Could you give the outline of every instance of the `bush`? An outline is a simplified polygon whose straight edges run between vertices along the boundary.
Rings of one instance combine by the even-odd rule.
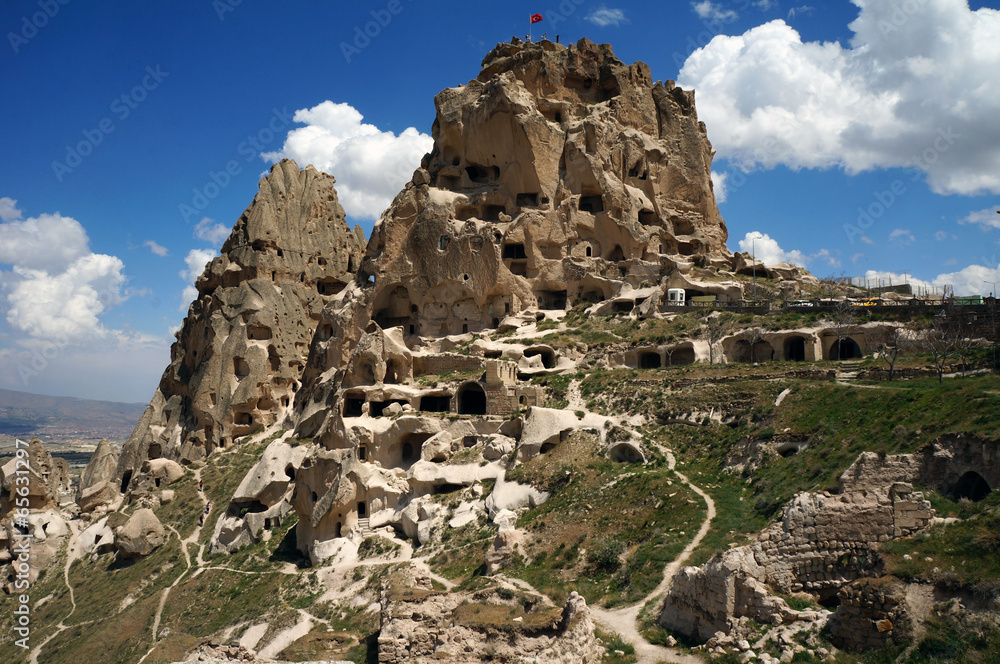
[[[587,555],[588,562],[592,564],[598,569],[608,573],[612,573],[618,570],[621,565],[620,557],[624,552],[625,548],[624,544],[612,538],[606,537],[599,537],[593,543],[589,549]]]

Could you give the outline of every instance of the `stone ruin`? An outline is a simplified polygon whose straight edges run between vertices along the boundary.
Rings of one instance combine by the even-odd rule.
[[[914,485],[930,488],[956,499],[980,500],[996,486],[998,442],[971,435],[948,434],[924,446],[914,454],[882,455],[864,452],[840,478],[840,493],[802,493],[787,505],[779,521],[762,531],[752,543],[729,550],[700,567],[684,567],[674,578],[658,623],[700,641],[717,642],[741,638],[748,619],[763,624],[829,621],[835,645],[852,649],[872,648],[907,639],[916,619],[912,591],[900,582],[883,576],[879,544],[920,532],[931,523],[935,513],[921,491],[914,491]],[[836,609],[836,614],[792,610],[780,596],[803,592]]]
[[[519,602],[509,588],[507,600],[495,587],[474,593],[435,591],[429,579],[404,570],[396,573],[383,584],[380,598],[381,612],[381,629],[378,639],[378,662],[388,664],[430,664],[441,661],[464,662],[480,662],[487,654],[496,661],[530,661],[539,664],[589,664],[601,661],[604,651],[594,636],[594,627],[585,600],[573,591],[563,608],[554,607],[541,596],[526,593]],[[510,614],[522,613],[510,621]]]

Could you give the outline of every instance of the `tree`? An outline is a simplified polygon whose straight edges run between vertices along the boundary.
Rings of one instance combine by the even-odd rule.
[[[754,327],[745,331],[742,336],[743,340],[749,344],[750,350],[750,361],[755,363],[761,361],[759,350],[759,346],[763,345],[767,345],[763,338],[764,330],[759,327]],[[771,358],[764,358],[765,361]]]
[[[894,377],[894,366],[899,355],[913,340],[912,330],[905,325],[886,326],[879,329],[872,337],[874,351],[877,357],[886,364],[889,370],[889,380],[892,381]]]
[[[954,354],[960,333],[956,331],[958,326],[950,325],[944,316],[935,316],[930,327],[923,330],[920,337],[919,346],[923,352],[928,353],[932,358],[939,377],[939,383],[943,383],[943,375],[948,359]]]
[[[729,317],[723,314],[714,315],[710,315],[705,322],[705,331],[709,344],[710,360],[710,364],[714,364],[714,349],[721,339],[727,335],[731,326],[731,321]]]

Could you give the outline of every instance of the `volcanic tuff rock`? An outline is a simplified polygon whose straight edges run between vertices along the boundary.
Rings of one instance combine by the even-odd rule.
[[[608,300],[639,285],[697,265],[729,266],[733,258],[725,248],[727,232],[716,206],[710,176],[713,151],[694,107],[694,94],[668,83],[653,83],[647,64],[624,65],[609,48],[584,40],[570,47],[547,42],[528,44],[516,42],[499,45],[485,58],[480,76],[464,86],[444,90],[435,98],[434,148],[376,225],[355,285],[325,311],[297,405],[301,413],[299,433],[306,436],[335,428],[317,411],[333,403],[340,384],[324,371],[348,364],[371,320],[381,328],[398,327],[411,345],[416,339],[497,329],[505,317],[536,309],[564,309],[577,302]],[[369,384],[381,383],[380,376],[370,376]]]
[[[143,461],[162,457],[184,463],[201,459],[217,448],[229,446],[237,438],[269,426],[287,409],[297,386],[322,307],[341,290],[359,264],[364,242],[360,229],[349,230],[334,188],[334,178],[309,166],[301,171],[293,161],[283,160],[261,181],[259,192],[237,222],[220,255],[211,261],[196,283],[199,296],[193,303],[171,350],[172,359],[149,406],[124,447],[117,473],[124,485],[139,485]]]
[[[111,503],[119,496],[119,492],[116,480],[116,473],[118,461],[118,455],[107,439],[102,439],[81,475],[76,494],[76,501],[82,511],[87,512]]]

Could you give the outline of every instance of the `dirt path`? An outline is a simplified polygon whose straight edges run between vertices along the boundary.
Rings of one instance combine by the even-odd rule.
[[[56,626],[56,631],[41,642],[30,652],[29,659],[30,664],[38,664],[38,657],[45,645],[69,627],[65,622],[75,613],[76,607],[74,589],[69,580],[69,572],[73,562],[83,556],[83,550],[78,538],[79,534],[75,529],[73,521],[67,521],[67,527],[69,531],[67,546],[67,558],[64,567],[64,584],[68,590],[72,608],[68,614]]]
[[[615,610],[608,610],[597,607],[589,607],[596,623],[605,629],[619,634],[625,641],[629,642],[635,647],[638,664],[656,664],[660,662],[678,662],[682,664],[703,664],[704,659],[676,649],[653,645],[646,641],[639,631],[637,623],[639,613],[645,604],[651,600],[668,592],[674,576],[705,537],[716,514],[715,504],[711,497],[676,469],[676,460],[670,449],[659,448],[666,455],[669,467],[683,483],[696,493],[706,502],[707,514],[698,532],[677,558],[664,568],[663,578],[656,588],[638,603]]]
[[[150,648],[143,657],[138,660],[137,664],[141,664],[155,649],[157,644],[157,637],[163,612],[172,589],[178,585],[188,574],[192,568],[191,560],[188,551],[188,545],[196,543],[202,531],[203,524],[199,524],[187,538],[183,538],[177,530],[171,526],[166,526],[178,539],[185,560],[186,568],[174,581],[171,585],[163,590],[153,622]],[[194,473],[194,481],[201,483],[201,468],[195,468]],[[203,506],[207,504],[207,499],[200,488],[198,492]],[[201,555],[203,547],[198,552],[198,561],[201,565]],[[196,569],[200,572],[201,566]]]

